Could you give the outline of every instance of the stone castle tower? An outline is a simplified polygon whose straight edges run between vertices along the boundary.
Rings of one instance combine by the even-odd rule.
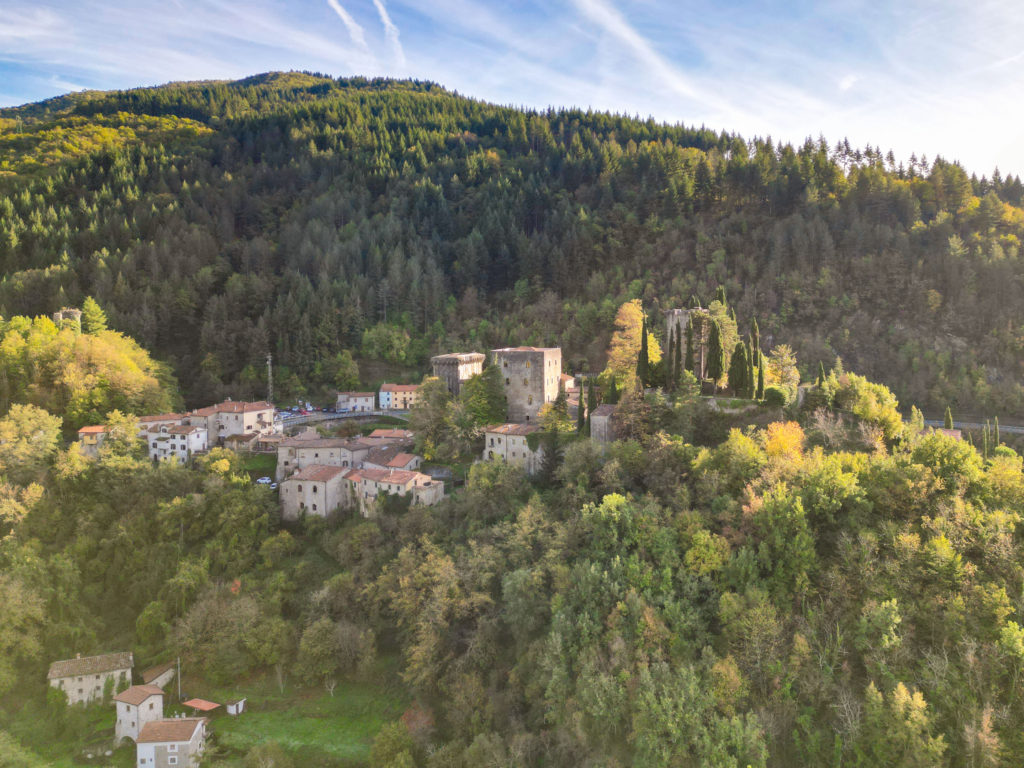
[[[509,422],[522,423],[534,421],[543,405],[556,399],[558,395],[560,378],[562,370],[561,348],[512,347],[492,350],[492,361],[500,370],[507,402],[507,417]]]

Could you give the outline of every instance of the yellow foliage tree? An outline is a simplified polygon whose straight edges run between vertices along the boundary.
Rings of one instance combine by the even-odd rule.
[[[615,329],[607,352],[608,360],[606,372],[614,375],[620,387],[626,382],[631,381],[635,375],[638,358],[641,346],[641,336],[643,324],[643,313],[640,299],[635,299],[623,304],[618,310],[615,321]],[[653,334],[649,329],[647,335],[649,364],[653,365],[660,361],[662,357],[660,347]]]

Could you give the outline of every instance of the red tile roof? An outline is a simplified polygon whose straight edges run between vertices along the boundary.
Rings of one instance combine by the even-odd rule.
[[[372,438],[411,439],[415,436],[414,435],[413,431],[402,429],[374,429],[367,437]]]
[[[205,427],[201,427],[193,425],[179,425],[175,426],[167,427],[167,434],[189,434],[201,429],[205,430]]]
[[[534,424],[530,424],[508,423],[510,424],[496,425],[485,427],[485,433],[492,433],[519,436],[524,436],[539,431],[540,427]]]
[[[467,353],[449,353],[437,355],[431,358],[432,361],[437,360],[452,360],[462,362],[482,362],[485,358],[485,354],[474,352]]]
[[[288,478],[286,482],[292,480],[318,482],[326,482],[345,472],[346,468],[315,464],[306,467]]]
[[[358,471],[362,479],[367,479],[377,483],[391,483],[401,485],[407,485],[411,483],[418,485],[431,480],[429,476],[423,474],[415,471],[394,469],[381,469],[363,468]]]
[[[415,455],[407,453],[399,453],[392,458],[387,464],[388,467],[397,468],[401,469],[407,466],[417,458]]]
[[[192,717],[190,718],[173,718],[151,721],[144,724],[136,741],[138,743],[190,742],[197,728],[208,720],[203,717]]]
[[[77,434],[99,434],[106,433],[108,427],[100,425],[95,426],[85,426],[79,429]]]
[[[218,413],[244,413],[271,410],[275,409],[273,405],[265,401],[248,402],[242,401],[233,401],[229,400],[221,403],[192,411],[192,414],[203,416],[209,416]]]
[[[137,421],[140,423],[170,421],[180,420],[184,418],[184,414],[174,413],[166,413],[162,414],[145,416],[138,417]]]
[[[182,703],[183,706],[203,711],[211,711],[221,706],[220,704],[198,698],[193,698]]]
[[[141,673],[141,677],[144,683],[148,684],[151,683],[167,671],[175,667],[175,661],[170,661],[163,664],[157,665],[146,670]]]
[[[374,398],[376,393],[372,392],[338,392],[337,394],[340,396],[344,395],[350,398]]]
[[[413,384],[394,384],[386,383],[381,385],[380,391],[387,392],[415,392],[419,389],[419,385]]]
[[[147,699],[155,695],[164,696],[164,691],[156,685],[145,684],[132,686],[112,697],[114,701],[121,702],[136,706],[140,705]]]
[[[541,348],[529,346],[519,346],[515,347],[499,348],[491,351],[495,353],[506,352],[547,352],[560,351],[560,348],[556,347],[550,348]]]

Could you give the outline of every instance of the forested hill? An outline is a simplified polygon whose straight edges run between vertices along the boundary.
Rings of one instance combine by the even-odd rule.
[[[429,83],[341,79],[294,73],[108,93],[85,93],[0,112],[0,314],[36,315],[95,296],[113,325],[172,364],[191,404],[259,392],[263,356],[270,350],[282,366],[282,394],[332,383],[340,349],[418,367],[431,352],[515,343],[561,344],[573,366],[598,369],[618,304],[639,295],[650,311],[707,299],[721,282],[739,316],[758,317],[765,341],[790,343],[808,369],[841,356],[845,365],[891,386],[905,404],[1020,417],[1024,414],[1024,289],[1020,242],[1024,232],[1023,187],[1018,177],[975,179],[953,164],[921,158],[904,167],[879,151],[811,141],[799,147],[607,114],[570,110],[536,113],[470,100]]]

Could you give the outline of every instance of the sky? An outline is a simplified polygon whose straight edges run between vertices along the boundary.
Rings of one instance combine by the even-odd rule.
[[[272,70],[308,70],[328,74],[403,77],[431,80],[460,93],[498,103],[538,108],[570,106],[603,110],[793,142],[824,135],[831,145],[845,137],[855,146],[874,145],[905,160],[911,153],[960,161],[970,173],[1024,173],[1024,11],[1019,0],[655,0],[291,0],[67,0],[63,2],[0,0],[0,107],[26,103],[80,89],[121,89],[182,80],[239,78]]]

